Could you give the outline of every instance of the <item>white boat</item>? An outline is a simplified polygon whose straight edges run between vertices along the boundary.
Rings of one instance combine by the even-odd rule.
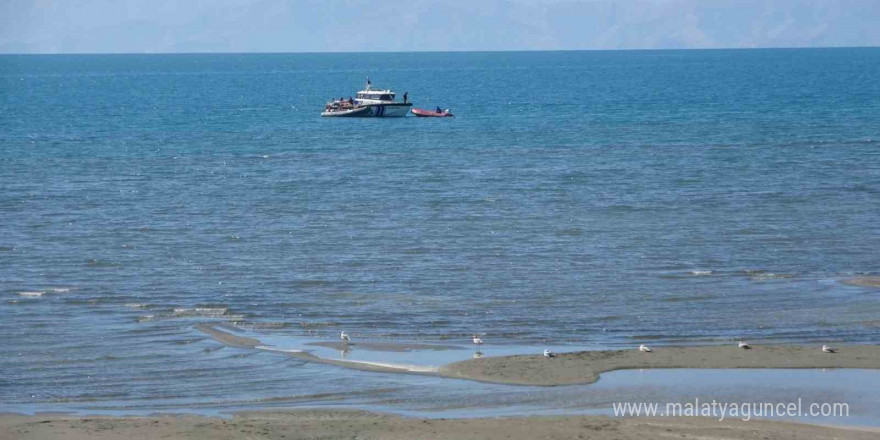
[[[353,106],[344,101],[333,101],[326,104],[325,111],[321,113],[321,117],[366,117],[371,116],[371,111],[369,108],[362,106]]]
[[[408,102],[398,102],[396,99],[396,93],[389,89],[382,90],[373,88],[369,78],[364,90],[357,92],[355,100],[355,105],[359,107],[366,107],[370,109],[370,113],[363,116],[380,117],[403,117],[408,113],[412,104]]]

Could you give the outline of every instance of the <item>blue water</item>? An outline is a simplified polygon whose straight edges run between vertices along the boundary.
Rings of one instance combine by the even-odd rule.
[[[880,339],[880,290],[841,284],[847,278],[880,271],[880,49],[350,54],[0,56],[0,344],[0,401],[5,407],[46,409],[202,407],[305,396],[386,392],[390,401],[412,395],[427,380],[352,371],[221,346],[193,328],[197,322],[223,320],[270,335],[329,340],[344,329],[358,339],[438,341],[467,344],[470,333],[481,332],[490,345],[614,348],[650,344],[728,343],[743,337],[752,342],[875,343]],[[328,98],[353,95],[369,76],[375,85],[407,92],[417,107],[453,109],[456,119],[325,119],[318,116]],[[45,291],[41,297],[21,296],[22,291]]]

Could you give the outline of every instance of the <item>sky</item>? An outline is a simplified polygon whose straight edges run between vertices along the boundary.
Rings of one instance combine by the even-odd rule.
[[[801,47],[880,46],[880,0],[371,0],[0,0],[0,53],[159,53],[214,52],[330,52],[634,49]]]

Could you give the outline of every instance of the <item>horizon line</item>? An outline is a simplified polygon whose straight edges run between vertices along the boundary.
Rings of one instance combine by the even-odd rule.
[[[695,51],[774,50],[849,49],[878,49],[880,45],[875,46],[783,46],[749,47],[663,48],[626,48],[604,49],[536,49],[484,50],[431,50],[409,51],[300,51],[282,52],[272,51],[234,52],[236,51],[189,52],[185,51],[181,52],[0,52],[0,56],[53,56],[76,55],[248,55],[252,54],[267,55],[292,55],[371,54],[409,54],[432,53],[513,53],[552,52],[597,52],[680,51]]]

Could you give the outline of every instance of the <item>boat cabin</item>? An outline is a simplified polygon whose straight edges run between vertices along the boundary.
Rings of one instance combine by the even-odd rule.
[[[359,101],[366,101],[366,103],[393,102],[395,101],[396,94],[390,90],[371,90],[367,89],[361,91],[356,94],[356,99]]]

